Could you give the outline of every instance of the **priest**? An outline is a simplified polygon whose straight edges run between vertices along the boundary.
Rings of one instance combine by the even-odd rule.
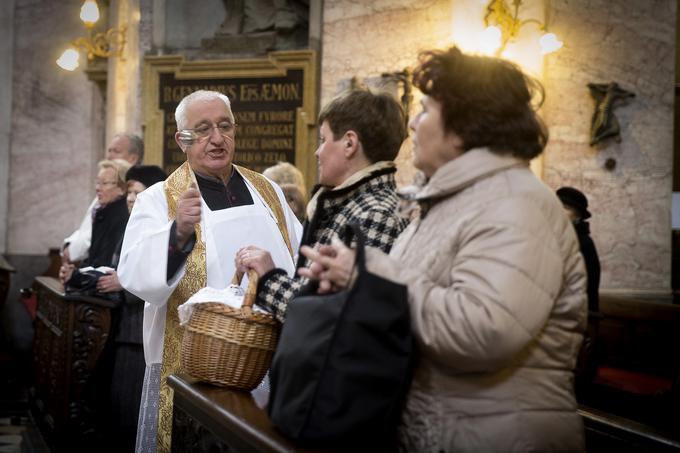
[[[228,97],[218,92],[200,90],[187,95],[179,104],[175,112],[177,127],[175,140],[188,158],[164,183],[155,185],[139,194],[128,223],[122,248],[118,272],[122,287],[145,301],[143,341],[147,366],[141,405],[136,451],[170,452],[172,417],[172,392],[166,383],[167,376],[178,370],[181,333],[178,323],[177,307],[203,287],[224,288],[228,286],[235,271],[234,259],[238,249],[254,241],[271,253],[276,265],[293,275],[296,246],[300,241],[301,227],[279,187],[260,174],[233,164],[236,126]]]

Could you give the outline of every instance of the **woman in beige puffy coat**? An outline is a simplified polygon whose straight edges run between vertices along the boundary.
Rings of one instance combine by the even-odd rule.
[[[416,207],[417,217],[397,239],[389,256],[372,248],[367,249],[368,270],[408,286],[413,331],[419,345],[419,361],[404,410],[399,440],[402,450],[412,452],[509,452],[584,451],[583,427],[573,392],[573,370],[586,322],[586,276],[576,237],[557,197],[532,174],[528,161],[541,153],[548,136],[530,103],[536,85],[511,63],[499,59],[464,55],[457,48],[423,53],[413,81],[423,91],[422,112],[409,123],[414,135],[414,165],[421,171],[422,181],[406,191],[407,202]],[[322,292],[349,286],[354,262],[354,252],[336,241],[332,246],[300,250],[315,263],[304,273],[319,280]]]

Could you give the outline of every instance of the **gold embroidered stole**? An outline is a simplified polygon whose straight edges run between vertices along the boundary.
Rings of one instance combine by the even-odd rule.
[[[157,453],[169,453],[171,445],[173,406],[173,391],[167,384],[167,379],[170,374],[177,373],[180,368],[180,352],[182,337],[182,331],[179,325],[177,308],[199,290],[207,285],[206,247],[200,224],[195,226],[196,234],[196,242],[192,251],[187,258],[185,274],[168,300],[164,336],[159,399]],[[242,167],[236,167],[240,174],[249,180],[276,216],[281,234],[292,257],[293,251],[289,237],[283,208],[273,187],[262,175]],[[195,182],[195,177],[186,161],[174,172],[166,180],[164,189],[168,206],[168,217],[171,221],[176,218],[177,203],[180,197],[190,186],[191,182]]]
[[[181,341],[181,331],[179,325],[177,308],[190,297],[207,284],[207,273],[205,244],[200,224],[196,224],[195,228],[196,234],[196,242],[186,261],[186,272],[167,302],[167,307],[160,384],[157,449],[158,453],[169,453],[171,444],[172,416],[172,403],[173,393],[166,381],[169,375],[177,372],[179,368]],[[165,183],[165,193],[168,206],[168,218],[173,221],[176,217],[177,204],[181,195],[189,188],[191,183],[195,178],[187,162],[169,176]]]

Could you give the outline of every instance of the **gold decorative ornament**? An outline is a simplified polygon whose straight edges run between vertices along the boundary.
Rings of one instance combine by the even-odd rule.
[[[509,42],[516,41],[523,26],[530,24],[535,24],[543,34],[539,40],[543,55],[560,50],[563,44],[554,33],[548,32],[546,24],[536,19],[527,19],[523,20],[519,18],[519,11],[523,1],[521,0],[512,0],[512,9],[505,0],[491,0],[486,7],[486,13],[484,17],[484,23],[486,27],[484,31],[484,38],[495,51],[496,56],[501,55]]]
[[[106,58],[113,57],[123,58],[123,53],[126,42],[126,37],[127,29],[126,25],[116,28],[111,28],[105,32],[93,33],[93,28],[100,16],[98,6],[95,0],[85,0],[81,8],[80,17],[84,24],[88,30],[88,36],[84,37],[80,37],[71,42],[69,48],[64,51],[56,61],[57,65],[66,70],[72,71],[79,67],[79,48],[86,52],[88,60],[92,60],[96,57]]]

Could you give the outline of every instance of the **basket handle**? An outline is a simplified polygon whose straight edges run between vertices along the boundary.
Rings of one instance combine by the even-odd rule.
[[[241,310],[243,315],[250,317],[252,313],[252,307],[255,301],[258,281],[258,274],[253,268],[247,271],[249,283],[246,289],[244,298]],[[232,284],[240,285],[244,275],[236,270],[232,279]]]

